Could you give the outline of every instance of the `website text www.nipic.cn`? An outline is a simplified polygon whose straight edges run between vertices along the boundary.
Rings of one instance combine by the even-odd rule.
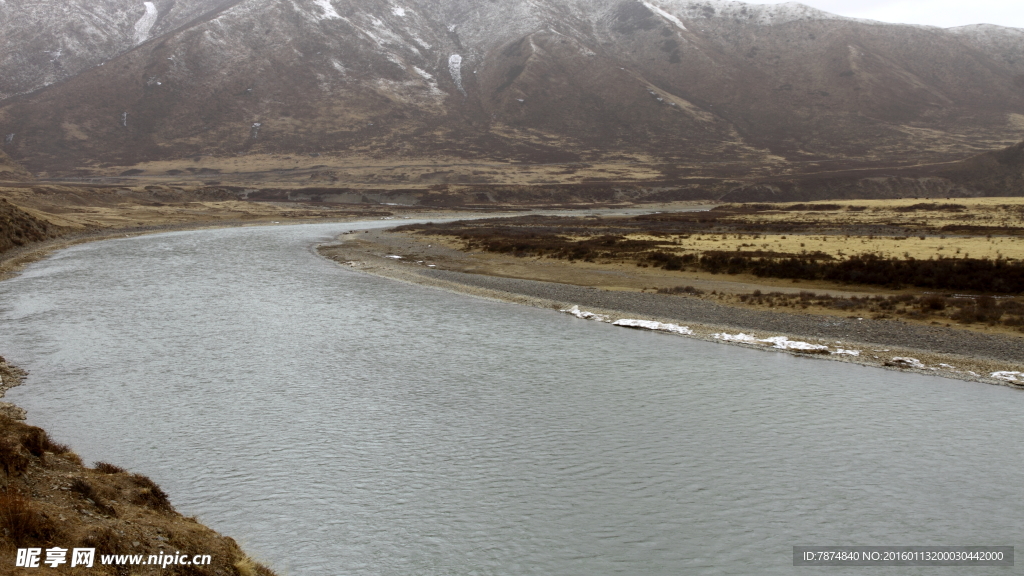
[[[37,548],[24,548],[17,551],[15,566],[25,568],[39,568],[45,566],[53,568],[63,566],[92,568],[96,563],[96,550],[92,548],[80,548],[68,549],[56,547],[47,549]],[[211,555],[168,554],[162,553],[158,555],[99,555],[99,564],[106,566],[159,566],[165,569],[172,566],[207,566],[213,564]]]

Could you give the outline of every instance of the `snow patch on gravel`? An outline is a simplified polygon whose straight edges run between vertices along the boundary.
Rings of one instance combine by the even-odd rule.
[[[1024,373],[1020,372],[1001,371],[999,372],[995,372],[991,374],[992,378],[1001,380],[1009,382],[1024,382]]]
[[[813,344],[801,341],[793,341],[784,336],[779,336],[763,339],[759,339],[754,336],[742,333],[735,335],[724,333],[712,334],[713,338],[729,342],[738,342],[754,344],[771,344],[775,349],[784,350],[791,350],[809,352],[828,352],[828,346]],[[860,351],[844,350],[840,350],[832,354],[843,354],[859,356]]]
[[[724,333],[719,333],[711,335],[713,338],[729,342],[737,342],[756,343],[759,341],[756,337],[742,333],[735,335]]]
[[[620,319],[612,324],[618,326],[632,328],[667,332],[686,335],[693,335],[694,333],[690,328],[681,326],[674,324],[666,324],[661,322],[630,319]]]
[[[810,351],[828,351],[828,346],[811,344],[806,342],[798,341],[790,341],[786,336],[779,336],[761,340],[760,342],[771,344],[777,349],[787,350]]]
[[[570,308],[561,310],[560,311],[574,316],[579,319],[592,320],[603,322],[610,322],[610,318],[608,316],[581,310],[577,305],[575,305]]]
[[[895,365],[899,367],[904,367],[920,369],[927,368],[919,359],[908,357],[894,357],[889,364]]]

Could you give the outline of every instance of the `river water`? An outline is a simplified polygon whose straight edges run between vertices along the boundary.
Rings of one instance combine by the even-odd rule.
[[[183,232],[94,243],[66,249],[0,286],[0,351],[33,373],[28,383],[7,395],[59,441],[71,444],[87,461],[109,461],[151,476],[169,493],[177,509],[232,537],[284,575],[542,575],[817,574],[823,569],[792,567],[793,545],[1015,545],[1024,527],[1023,439],[1024,394],[1005,388],[807,359],[618,328],[541,310],[451,294],[354,272],[317,257],[309,247],[354,226],[331,224]],[[872,574],[960,574],[964,568],[893,568]],[[981,568],[971,574],[1005,574],[1009,568]]]

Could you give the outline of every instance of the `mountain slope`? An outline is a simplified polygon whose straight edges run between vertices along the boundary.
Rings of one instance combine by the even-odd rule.
[[[0,181],[21,181],[31,179],[31,175],[20,165],[12,161],[1,149],[0,151]]]
[[[94,66],[98,66],[148,40],[199,19],[239,0],[155,0],[148,2],[133,0],[62,0],[58,2],[3,0],[0,4],[0,99],[31,92],[74,76]]]
[[[244,0],[211,12],[198,8],[209,4],[179,1],[159,15],[152,33],[167,32],[49,88],[0,102],[0,133],[12,135],[6,151],[34,171],[94,173],[156,159],[289,153],[568,162],[631,158],[646,162],[707,167],[723,161],[787,172],[814,170],[821,161],[881,165],[944,161],[1017,142],[1024,127],[1024,31],[987,26],[946,29],[853,21],[795,4],[760,6],[729,2],[605,0],[506,0],[486,3],[463,0]],[[130,44],[137,8],[119,21],[119,48]],[[29,0],[6,0],[4,6],[29,5]]]
[[[939,173],[944,177],[965,187],[976,190],[984,195],[997,196],[1024,196],[1024,142],[1005,149],[978,155],[958,163],[951,168]]]

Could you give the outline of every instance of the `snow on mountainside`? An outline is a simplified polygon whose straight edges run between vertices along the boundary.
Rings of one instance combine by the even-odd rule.
[[[65,0],[58,9],[29,0],[0,2],[0,96],[39,91],[0,102],[0,128],[6,152],[32,170],[68,170],[92,164],[128,165],[158,158],[288,152],[569,161],[640,154],[669,164],[702,161],[762,162],[768,157],[795,163],[853,157],[875,162],[947,159],[1019,141],[1024,114],[1024,31],[981,26],[950,30],[881,24],[843,18],[798,4],[754,5],[723,1],[647,0],[157,0]]]
[[[994,56],[1012,67],[1020,73],[1024,74],[1024,29],[1002,27],[988,24],[979,24],[948,29],[951,33],[956,34],[978,49]],[[1020,86],[1024,90],[1024,81]]]
[[[159,13],[155,5],[151,2],[144,2],[146,13],[135,23],[135,33],[134,44],[140,44],[148,39],[151,31],[158,19]]]
[[[30,92],[66,79],[117,56],[154,35],[172,30],[223,6],[225,0],[155,0],[149,3],[138,0],[65,0],[41,2],[37,0],[6,0],[0,3],[0,100],[16,95]]]
[[[734,1],[708,0],[699,2],[680,0],[660,0],[661,4],[671,11],[687,19],[697,20],[715,18],[725,18],[738,20],[745,23],[760,25],[775,25],[804,20],[853,20],[794,2],[761,5]]]

